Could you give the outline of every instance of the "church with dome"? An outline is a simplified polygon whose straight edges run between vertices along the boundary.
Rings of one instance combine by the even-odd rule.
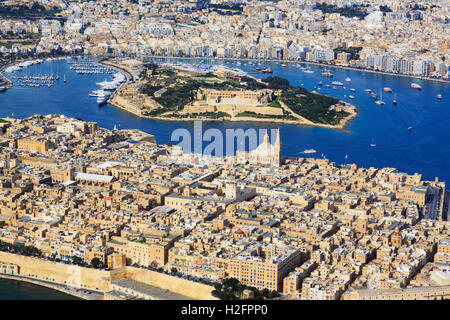
[[[266,133],[261,144],[254,150],[249,153],[241,154],[237,154],[237,157],[243,160],[247,161],[252,164],[259,164],[270,165],[279,167],[281,165],[282,157],[281,158],[282,144],[281,144],[279,128],[277,132],[277,137],[275,142],[273,145],[270,141],[269,135]]]

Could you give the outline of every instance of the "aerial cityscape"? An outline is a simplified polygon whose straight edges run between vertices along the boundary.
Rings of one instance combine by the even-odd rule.
[[[348,1],[334,0],[95,0],[0,0],[0,300],[54,299],[115,300],[303,300],[445,300],[450,298],[450,192],[449,137],[450,103],[450,4],[443,0]]]

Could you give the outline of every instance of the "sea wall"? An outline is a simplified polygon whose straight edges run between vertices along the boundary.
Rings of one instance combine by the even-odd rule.
[[[211,286],[191,281],[161,273],[149,270],[126,266],[127,272],[125,277],[163,289],[199,300],[218,300],[214,297],[210,294],[214,288]]]
[[[126,272],[119,270],[108,271],[89,268],[33,258],[5,252],[0,252],[0,261],[17,265],[19,266],[19,275],[21,276],[64,284],[95,290],[108,291],[110,287],[110,281],[124,276]]]
[[[56,283],[105,292],[111,290],[111,281],[126,278],[132,279],[141,282],[166,290],[196,299],[217,299],[210,294],[214,287],[153,271],[129,266],[120,269],[110,270],[109,271],[83,267],[51,261],[4,252],[0,252],[0,262],[17,265],[19,268],[18,274],[13,275],[29,278],[48,281]]]

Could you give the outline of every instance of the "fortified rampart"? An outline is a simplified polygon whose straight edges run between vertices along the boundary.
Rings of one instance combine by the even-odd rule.
[[[128,266],[120,269],[110,270],[109,271],[77,266],[63,263],[50,261],[4,252],[0,252],[0,262],[16,265],[18,266],[18,274],[13,274],[19,276],[48,281],[92,290],[107,291],[111,290],[111,281],[126,278],[145,283],[166,290],[196,299],[216,299],[210,294],[214,287],[203,284],[187,280],[145,269]]]

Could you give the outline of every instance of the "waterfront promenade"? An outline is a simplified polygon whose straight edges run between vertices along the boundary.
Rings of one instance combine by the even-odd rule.
[[[27,277],[2,274],[0,272],[0,278],[30,283],[40,286],[48,288],[54,290],[59,291],[84,300],[102,300],[104,295],[103,292],[92,290],[90,290],[69,286],[62,284],[55,283],[48,281],[37,279],[31,279]]]

